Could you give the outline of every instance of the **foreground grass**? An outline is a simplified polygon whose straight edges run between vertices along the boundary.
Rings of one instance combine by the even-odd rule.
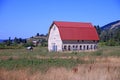
[[[64,59],[19,59],[15,60],[11,58],[12,59],[5,60],[1,60],[0,63],[0,68],[4,68],[9,70],[20,69],[29,68],[33,70],[37,70],[44,71],[44,72],[50,68],[51,67],[62,67],[71,68],[75,66],[80,63],[83,63],[83,61],[77,60],[78,61],[71,59],[66,59],[68,60]]]
[[[27,68],[25,69],[9,70],[4,69],[0,69],[0,80],[120,80],[120,64],[112,63],[97,63],[93,64],[82,64],[75,67],[75,69],[74,68],[70,69],[67,69],[63,67],[52,67],[48,69],[45,73],[43,73],[40,71],[31,72],[31,69]],[[74,70],[76,69],[76,71]]]
[[[34,48],[34,50],[33,51],[29,51],[25,49],[7,49],[3,50],[5,49],[0,50],[0,68],[11,69],[15,69],[28,68],[35,69],[33,70],[38,69],[44,71],[45,71],[49,68],[53,66],[56,67],[62,67],[71,68],[79,64],[87,64],[85,63],[89,64],[99,62],[106,62],[111,61],[111,60],[115,62],[119,62],[120,52],[120,46],[111,47],[105,46],[104,47],[100,47],[97,51],[93,52],[68,52],[70,53],[66,52],[61,53],[49,52],[48,53],[47,48],[43,47],[38,47]]]
[[[65,52],[61,53],[49,52],[48,53],[47,48],[43,47],[35,47],[33,51],[29,51],[25,49],[5,49],[0,50],[0,80],[120,80],[120,46],[111,47],[105,46],[104,47],[100,47],[97,51],[93,52]]]

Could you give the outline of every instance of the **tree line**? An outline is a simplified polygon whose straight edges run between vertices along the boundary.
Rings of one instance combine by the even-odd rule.
[[[100,39],[100,43],[103,45],[112,46],[119,46],[120,44],[120,28],[119,26],[116,30],[116,28],[114,29],[110,29],[102,30],[99,25],[93,27],[97,28],[96,29]]]
[[[12,39],[11,38],[10,36],[9,38],[5,40],[1,43],[0,44],[0,49],[13,49],[26,47],[30,46],[35,47],[39,46],[37,45],[40,44],[40,46],[47,46],[47,40],[46,40],[42,38],[40,38],[39,41],[38,39],[36,44],[32,41],[30,42],[26,39],[14,37],[16,38]],[[42,36],[43,37],[47,37],[48,34],[45,34],[47,35],[37,33],[35,36],[36,37]],[[29,38],[35,38],[33,36]]]

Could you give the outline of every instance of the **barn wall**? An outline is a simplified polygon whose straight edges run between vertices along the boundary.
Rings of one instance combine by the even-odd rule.
[[[92,40],[63,40],[63,44],[93,44],[98,43],[98,41]]]
[[[93,51],[97,49],[98,47],[97,43],[81,43],[77,44],[73,43],[66,43],[68,44],[63,44],[62,49],[63,47],[63,51]]]
[[[59,31],[56,25],[54,24],[50,30],[48,41],[48,50],[51,51],[55,51],[53,50],[58,51],[62,51],[62,41],[61,40]],[[53,49],[54,46],[55,49]]]

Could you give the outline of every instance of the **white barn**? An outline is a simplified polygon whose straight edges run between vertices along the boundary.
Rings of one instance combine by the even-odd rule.
[[[97,49],[97,46],[99,39],[97,32],[93,25],[91,23],[75,22],[66,22],[58,21],[54,21],[50,27],[49,31],[48,42],[48,50],[51,51],[91,51],[89,50],[93,51]]]

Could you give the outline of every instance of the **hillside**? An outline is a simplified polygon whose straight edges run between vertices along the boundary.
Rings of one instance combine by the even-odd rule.
[[[4,42],[2,41],[4,40],[0,40],[0,43]]]
[[[107,30],[120,28],[120,20],[118,20],[107,24],[100,28],[103,30]]]
[[[102,42],[106,42],[107,45],[111,46],[120,45],[120,20],[119,20],[117,21],[116,21],[109,23],[102,27],[101,26],[101,31],[100,38]]]

